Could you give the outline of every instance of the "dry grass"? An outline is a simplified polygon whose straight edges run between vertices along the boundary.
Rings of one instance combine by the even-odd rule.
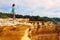
[[[10,26],[4,26],[4,28],[1,28],[0,31],[0,40],[21,40],[22,36],[24,35],[25,31],[28,26],[23,26],[25,25],[19,26],[16,25],[16,27]]]
[[[46,27],[45,25],[41,25],[40,28],[35,28],[31,30],[30,31],[28,36],[32,39],[30,40],[60,40],[60,36],[57,32],[59,31],[55,28],[57,27],[53,24],[52,26],[52,24],[50,25],[46,24]],[[42,26],[42,27],[41,28],[41,26]]]

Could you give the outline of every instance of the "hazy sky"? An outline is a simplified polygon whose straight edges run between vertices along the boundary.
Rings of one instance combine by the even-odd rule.
[[[16,13],[26,15],[33,15],[37,16],[35,15],[42,16],[55,17],[60,17],[60,0],[0,0],[0,12],[7,12],[11,13],[11,10],[12,6],[11,6],[14,2],[16,4],[15,9],[16,7]]]

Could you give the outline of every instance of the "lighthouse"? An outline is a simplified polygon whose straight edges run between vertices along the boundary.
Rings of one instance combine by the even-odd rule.
[[[12,4],[12,8],[13,20],[15,20],[15,4]]]

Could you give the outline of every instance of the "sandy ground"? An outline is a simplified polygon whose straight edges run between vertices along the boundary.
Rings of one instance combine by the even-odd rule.
[[[25,33],[21,40],[31,40],[28,36],[28,29],[26,29]]]

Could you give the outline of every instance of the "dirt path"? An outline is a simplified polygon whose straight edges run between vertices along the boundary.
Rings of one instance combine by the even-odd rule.
[[[26,29],[25,33],[21,40],[30,40],[32,39],[28,38],[28,29]]]

